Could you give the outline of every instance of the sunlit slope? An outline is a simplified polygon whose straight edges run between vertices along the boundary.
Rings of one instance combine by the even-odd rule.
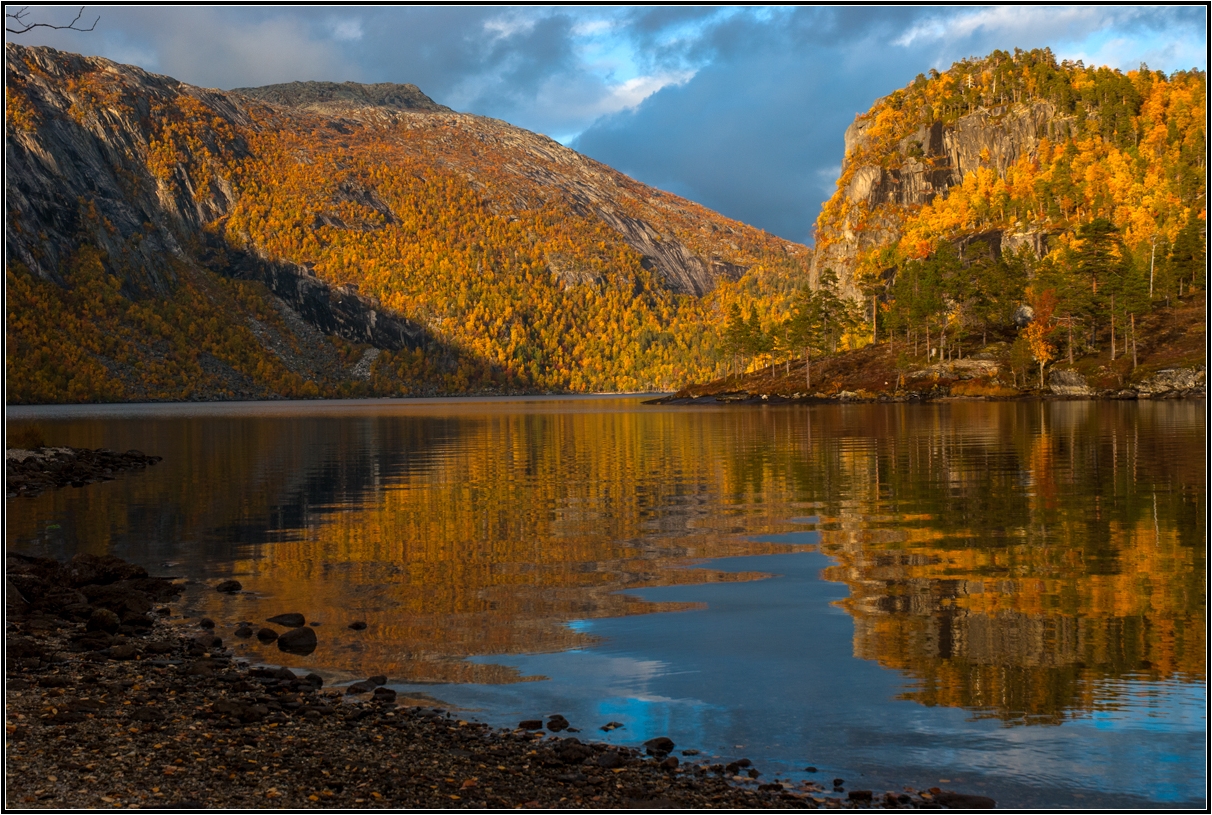
[[[1049,50],[1013,51],[959,61],[942,73],[934,70],[878,101],[846,130],[846,156],[836,190],[818,218],[815,274],[832,267],[852,294],[879,284],[879,277],[905,259],[924,259],[944,241],[960,242],[979,236],[997,250],[1027,246],[1037,253],[1067,245],[1080,226],[1103,217],[1118,227],[1126,248],[1147,258],[1156,243],[1164,254],[1193,216],[1206,222],[1206,72],[1163,73],[1142,68],[1127,72],[1057,60]]]
[[[9,252],[9,388],[19,401],[222,397],[217,380],[230,380],[237,395],[377,394],[525,390],[600,391],[665,387],[715,371],[719,328],[731,303],[758,301],[761,312],[780,315],[809,261],[808,250],[641,184],[543,137],[498,121],[450,112],[413,89],[404,96],[379,91],[333,105],[317,101],[315,83],[227,93],[193,87],[105,60],[10,44],[6,47],[7,247]],[[354,300],[419,325],[424,341],[390,345],[363,340],[356,327],[327,325],[291,299],[295,286],[318,287],[328,300]],[[238,305],[212,292],[211,276],[242,279]],[[200,326],[191,312],[214,311]],[[192,391],[180,383],[188,378],[205,384]],[[141,382],[142,371],[155,369],[154,382]],[[331,337],[319,341],[307,324]]]

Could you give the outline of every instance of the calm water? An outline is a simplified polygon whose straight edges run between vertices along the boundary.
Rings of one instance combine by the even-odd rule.
[[[1206,780],[1206,403],[956,403],[939,405],[693,408],[643,407],[638,399],[605,398],[8,409],[9,427],[36,420],[50,444],[141,449],[165,457],[162,465],[117,481],[6,502],[8,548],[64,558],[78,551],[110,552],[194,582],[178,609],[219,620],[219,632],[247,658],[322,671],[335,681],[385,672],[399,691],[424,692],[500,725],[559,711],[590,736],[631,744],[659,734],[711,756],[752,758],[769,777],[800,778],[807,763],[857,789],[938,785],[995,796],[1003,806],[1204,805]],[[230,638],[233,623],[297,610],[320,622],[320,649],[306,658]],[[239,578],[247,592],[220,596],[205,584]],[[596,729],[610,720],[627,725],[606,736]],[[370,624],[364,633],[346,629],[353,619]]]

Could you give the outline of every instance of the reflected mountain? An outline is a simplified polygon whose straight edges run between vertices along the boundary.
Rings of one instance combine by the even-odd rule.
[[[625,592],[645,587],[760,579],[766,575],[711,568],[712,558],[795,552],[816,544],[836,562],[823,575],[850,588],[843,606],[855,621],[854,653],[907,676],[905,698],[1018,723],[1057,722],[1115,703],[1119,680],[1202,682],[1206,676],[1206,540],[1203,403],[973,403],[700,409],[640,407],[637,400],[541,402],[462,402],[299,409],[250,406],[231,414],[43,423],[50,443],[142,449],[165,457],[159,468],[103,485],[8,502],[8,546],[40,555],[106,551],[204,582],[235,576],[247,591],[228,597],[196,582],[185,597],[188,613],[213,617],[228,643],[235,623],[295,610],[320,623],[317,652],[296,658],[252,641],[235,641],[238,652],[252,659],[411,682],[515,682],[528,677],[479,657],[547,653],[594,646],[578,621],[695,609],[692,602],[647,602]],[[813,624],[797,615],[789,627]]]

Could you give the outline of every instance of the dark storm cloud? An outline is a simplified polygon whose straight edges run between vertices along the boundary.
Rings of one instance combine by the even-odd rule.
[[[748,17],[730,20],[714,29],[699,47],[710,49],[712,61],[684,85],[663,88],[636,108],[599,119],[573,143],[576,148],[623,171],[789,239],[807,241],[821,202],[830,194],[842,156],[842,135],[852,119],[876,98],[911,80],[922,67],[903,49],[894,49],[878,61],[869,57],[914,18],[912,12],[893,8],[877,18],[844,10],[805,9],[768,20]],[[865,58],[854,58],[859,47]]]
[[[500,6],[374,7],[97,6],[85,12],[102,16],[94,33],[37,31],[14,39],[115,59],[203,86],[228,88],[307,79],[413,82],[434,99],[456,109],[494,117],[555,137],[636,177],[793,240],[808,240],[821,202],[831,194],[841,163],[844,129],[877,98],[907,84],[917,73],[991,50],[1050,46],[1059,56],[1128,69],[1146,60],[1154,69],[1206,68],[1206,8],[1189,6],[739,7],[504,7]],[[59,20],[67,8],[30,6],[32,19]]]

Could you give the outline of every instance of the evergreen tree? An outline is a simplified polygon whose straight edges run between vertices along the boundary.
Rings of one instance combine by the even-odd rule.
[[[1186,285],[1195,288],[1202,289],[1206,288],[1206,222],[1200,219],[1193,208],[1188,218],[1187,222],[1177,236],[1168,259],[1172,274]]]

